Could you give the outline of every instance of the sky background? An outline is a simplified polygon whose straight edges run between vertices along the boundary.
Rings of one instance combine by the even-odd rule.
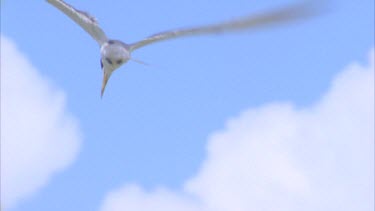
[[[374,210],[374,161],[374,90],[374,1],[332,1],[328,4],[329,12],[313,19],[287,25],[240,33],[186,38],[155,44],[134,52],[133,56],[152,65],[145,66],[130,61],[115,72],[108,83],[104,97],[99,98],[102,79],[99,49],[95,41],[66,16],[45,1],[1,0],[1,205],[10,211],[89,210],[113,211],[122,210],[273,210],[272,206],[281,210],[364,210]],[[297,2],[289,0],[262,1],[248,0],[231,0],[87,1],[69,0],[70,4],[95,16],[108,37],[130,43],[160,31],[176,28],[212,23],[280,7]]]

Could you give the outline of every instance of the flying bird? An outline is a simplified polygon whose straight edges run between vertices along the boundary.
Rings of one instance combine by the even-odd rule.
[[[209,34],[227,32],[232,32],[246,29],[283,23],[303,19],[310,17],[316,13],[310,1],[306,1],[287,7],[256,15],[247,16],[229,21],[210,25],[166,31],[154,34],[137,42],[128,44],[118,40],[108,38],[105,33],[100,27],[96,19],[86,12],[77,9],[62,0],[47,0],[47,2],[51,4],[68,16],[85,30],[99,44],[101,57],[100,61],[103,72],[103,78],[101,92],[101,97],[102,97],[107,83],[112,73],[121,66],[132,59],[131,54],[133,51],[156,42],[172,39],[185,36]]]

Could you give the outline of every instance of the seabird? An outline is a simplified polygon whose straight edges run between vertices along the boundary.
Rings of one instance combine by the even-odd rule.
[[[277,24],[284,23],[309,17],[315,14],[316,11],[314,11],[310,1],[304,1],[300,3],[266,13],[256,15],[252,15],[225,22],[209,25],[175,30],[171,30],[157,33],[135,43],[127,44],[119,40],[109,39],[99,25],[96,19],[88,13],[77,9],[62,0],[48,0],[46,1],[59,9],[73,20],[79,25],[96,40],[100,47],[101,59],[100,61],[104,76],[103,77],[101,92],[102,97],[106,86],[106,85],[112,73],[122,65],[129,61],[131,59],[131,53],[135,50],[153,43],[185,36],[209,34],[227,32],[232,32],[245,29]]]

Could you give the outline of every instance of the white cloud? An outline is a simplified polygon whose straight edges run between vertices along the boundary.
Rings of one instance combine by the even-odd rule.
[[[187,196],[179,195],[181,194],[162,188],[160,188],[152,192],[148,193],[144,191],[139,187],[135,185],[127,185],[127,186],[108,194],[103,210],[117,211],[128,210],[141,211],[145,210],[150,211],[150,210],[181,211],[199,211],[200,207],[195,203],[195,201]]]
[[[47,184],[53,174],[64,169],[73,162],[77,155],[81,144],[81,137],[77,122],[66,110],[64,96],[62,92],[53,87],[47,79],[39,74],[23,53],[18,50],[15,44],[8,38],[1,36],[1,202],[3,207],[8,208],[15,205],[21,200],[28,197]]]
[[[374,50],[370,54],[369,64],[362,66],[356,63],[350,65],[335,78],[329,91],[316,104],[299,110],[289,103],[276,103],[246,110],[240,115],[228,121],[224,130],[216,132],[209,138],[206,158],[197,174],[186,182],[183,189],[177,192],[162,188],[154,191],[146,191],[135,185],[127,185],[111,192],[105,197],[101,210],[106,211],[134,210],[141,211],[152,210],[173,211],[177,210],[198,211],[220,211],[283,210],[287,211],[314,210],[354,210],[369,211],[374,210]]]

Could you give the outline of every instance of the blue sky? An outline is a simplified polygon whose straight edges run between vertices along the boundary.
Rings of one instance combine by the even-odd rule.
[[[101,77],[99,49],[95,41],[63,14],[44,1],[33,1],[1,0],[1,35],[12,41],[32,65],[43,80],[47,81],[52,92],[44,95],[64,94],[63,115],[76,122],[77,142],[68,163],[49,175],[44,185],[24,197],[7,210],[13,211],[34,210],[100,210],[108,193],[127,184],[135,184],[148,194],[159,187],[179,194],[185,190],[186,183],[202,173],[210,154],[210,141],[217,140],[211,136],[218,131],[230,130],[228,124],[249,109],[261,108],[270,103],[288,102],[296,110],[313,107],[328,93],[336,76],[354,62],[367,66],[369,52],[374,46],[374,0],[352,1],[330,1],[328,13],[308,21],[277,27],[232,34],[185,38],[156,44],[135,52],[134,57],[151,64],[150,67],[130,62],[116,71],[109,81],[104,98],[100,98]],[[287,0],[267,1],[237,0],[212,0],[190,1],[186,0],[134,1],[85,1],[69,0],[70,4],[95,16],[109,37],[127,42],[133,42],[154,33],[170,29],[212,23],[293,3]],[[40,125],[36,116],[32,124]],[[22,157],[23,149],[16,153]],[[45,110],[39,109],[42,117]]]

